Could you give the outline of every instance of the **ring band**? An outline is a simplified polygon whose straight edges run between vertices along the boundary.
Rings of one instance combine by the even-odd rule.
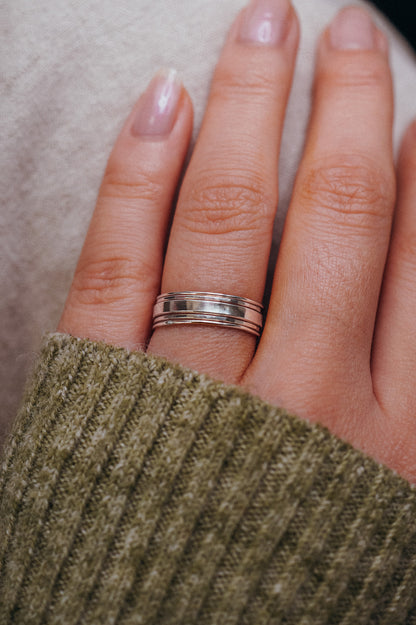
[[[153,329],[162,326],[178,324],[208,324],[228,327],[245,331],[256,336],[260,335],[263,324],[263,308],[261,304],[247,298],[218,293],[189,291],[173,292],[158,295],[153,311]]]

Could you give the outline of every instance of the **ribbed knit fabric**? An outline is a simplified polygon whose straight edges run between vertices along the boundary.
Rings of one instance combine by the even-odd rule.
[[[322,429],[307,423],[240,391],[153,357],[58,334],[48,337],[4,456],[1,478],[0,586],[0,623],[75,625],[103,624],[218,625],[311,625],[416,624],[416,491],[407,482]]]

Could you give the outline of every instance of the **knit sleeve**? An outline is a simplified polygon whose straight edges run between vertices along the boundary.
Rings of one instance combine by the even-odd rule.
[[[233,387],[227,386],[157,358],[59,334],[48,336],[4,455],[0,481],[0,624],[111,625],[325,625],[409,625],[416,622],[416,491],[406,481],[318,426],[309,424]]]

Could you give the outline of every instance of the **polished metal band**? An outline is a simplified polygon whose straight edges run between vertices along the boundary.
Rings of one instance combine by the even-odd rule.
[[[223,326],[242,330],[259,337],[263,324],[262,305],[252,300],[242,297],[217,293],[205,292],[185,291],[167,293],[159,295],[156,301],[153,312],[153,328],[167,325],[180,324],[207,324]]]

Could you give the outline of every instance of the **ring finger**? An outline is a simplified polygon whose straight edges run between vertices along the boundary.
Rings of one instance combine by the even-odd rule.
[[[168,245],[162,281],[162,292],[177,291],[210,291],[242,296],[258,301],[262,300],[278,193],[277,178],[279,147],[287,101],[291,84],[298,40],[298,22],[289,0],[253,0],[237,19],[229,34],[214,76],[208,106],[198,141],[182,187]],[[168,328],[156,328],[148,350],[234,383],[240,378],[251,359],[255,348],[255,338],[246,333],[218,327],[176,325]]]

